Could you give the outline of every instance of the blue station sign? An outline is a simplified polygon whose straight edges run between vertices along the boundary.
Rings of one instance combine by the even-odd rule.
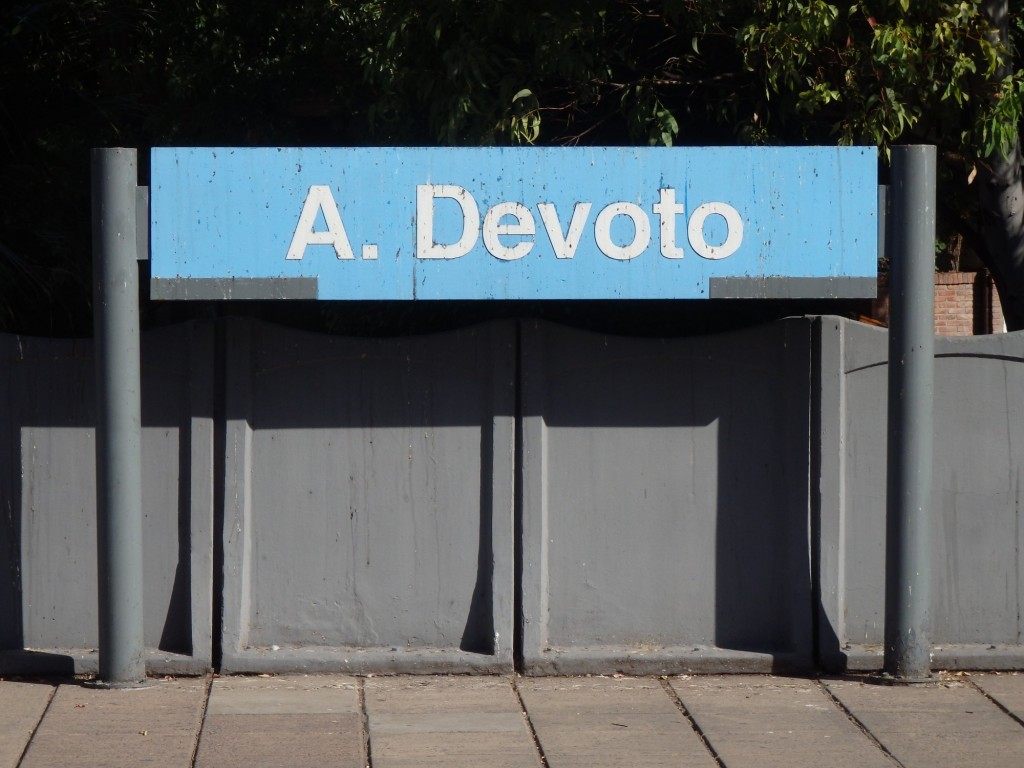
[[[638,299],[872,297],[875,291],[878,227],[876,149],[863,147],[765,148],[159,148],[152,150],[150,194],[151,296],[160,299],[246,299],[279,298],[353,300],[526,299]]]

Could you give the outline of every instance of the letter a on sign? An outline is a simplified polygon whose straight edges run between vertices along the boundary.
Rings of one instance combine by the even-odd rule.
[[[290,260],[302,260],[307,245],[316,244],[332,244],[338,259],[353,259],[354,255],[337,206],[329,186],[325,185],[312,185],[309,189],[286,258]],[[327,228],[323,231],[313,231],[317,216],[321,211]]]

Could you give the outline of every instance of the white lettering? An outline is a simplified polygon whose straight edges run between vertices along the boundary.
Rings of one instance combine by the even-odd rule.
[[[618,260],[630,260],[641,254],[648,247],[650,240],[650,222],[645,212],[638,205],[627,202],[616,202],[608,205],[599,212],[595,225],[595,239],[598,247],[606,256]],[[630,243],[620,246],[611,239],[610,231],[613,218],[621,215],[632,219],[634,230],[633,238]]]
[[[539,203],[538,208],[556,258],[561,259],[572,259],[577,249],[592,205],[588,202],[577,202],[574,207],[567,233],[563,236],[556,208],[552,203]]]
[[[452,259],[462,257],[473,248],[479,233],[480,223],[479,209],[473,196],[463,187],[450,184],[425,184],[417,185],[416,224],[416,257],[420,259]],[[439,244],[434,241],[433,231],[434,217],[434,199],[439,197],[450,198],[459,204],[463,220],[462,234],[457,242],[449,244]]]
[[[676,190],[672,188],[661,188],[659,192],[659,202],[654,204],[653,211],[660,219],[660,247],[662,256],[672,259],[679,259],[685,257],[685,252],[683,248],[676,245],[676,215],[685,213],[684,206],[676,202]]]
[[[688,240],[694,251],[703,258],[717,260],[726,258],[734,254],[741,246],[743,234],[743,222],[737,210],[728,204],[720,202],[708,202],[697,207],[689,219],[688,228]],[[713,215],[719,215],[724,219],[727,227],[727,236],[720,245],[714,246],[707,244],[704,235],[704,225],[707,218]]]
[[[310,185],[286,258],[290,260],[302,260],[307,245],[328,244],[333,246],[338,259],[353,259],[354,255],[337,206],[329,186],[325,185]],[[327,229],[317,232],[313,228],[319,213],[323,214]]]
[[[501,260],[510,261],[522,258],[532,249],[535,242],[531,239],[526,239],[510,246],[503,244],[499,237],[505,235],[528,236],[532,237],[536,231],[535,219],[529,209],[519,202],[502,202],[489,209],[484,218],[482,235],[485,246],[492,255]],[[517,223],[502,223],[502,219],[507,216],[513,217]]]
[[[536,215],[538,211],[556,260],[573,259],[579,248],[594,203],[585,200],[574,203],[570,220],[564,228],[555,203],[537,202],[535,211],[518,201],[502,201],[487,210],[482,220],[479,205],[470,190],[455,184],[421,184],[416,186],[415,256],[419,259],[455,260],[473,251],[480,237],[489,254],[503,261],[520,260],[535,248],[537,229]],[[337,203],[328,185],[310,185],[286,258],[290,260],[303,260],[308,245],[332,245],[339,259],[348,260],[355,258]],[[599,252],[614,260],[629,261],[645,253],[651,243],[651,220],[643,208],[631,202],[615,201],[601,208],[594,222],[594,239]],[[714,200],[697,206],[687,220],[687,237],[690,248],[703,259],[720,260],[734,255],[742,245],[745,224],[735,206]],[[678,190],[667,186],[658,190],[658,198],[651,209],[658,219],[660,254],[667,259],[683,259],[686,253],[676,229],[680,217],[686,217],[685,206],[677,200]],[[460,219],[455,219],[454,207],[441,208],[445,226],[441,228],[442,237],[449,240],[458,231],[458,239],[446,243],[435,242],[436,199],[445,198],[457,203]],[[374,261],[379,257],[377,244],[364,244],[361,250],[361,260]],[[722,220],[705,232],[709,217],[720,216]],[[326,229],[314,230],[321,215]],[[625,222],[617,221],[620,216],[630,219],[631,234]]]

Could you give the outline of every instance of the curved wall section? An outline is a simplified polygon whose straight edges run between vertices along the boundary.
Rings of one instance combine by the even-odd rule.
[[[933,658],[936,668],[1024,668],[1024,571],[1022,567],[1024,492],[1024,332],[976,337],[936,339],[931,549]],[[888,340],[886,332],[839,318],[824,317],[820,319],[820,438],[816,452],[821,456],[819,520],[821,611],[819,615],[820,659],[827,669],[875,669],[881,667],[885,608],[885,543]]]

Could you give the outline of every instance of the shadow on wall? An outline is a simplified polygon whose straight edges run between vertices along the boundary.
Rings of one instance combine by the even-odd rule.
[[[0,504],[3,510],[0,561],[6,568],[0,588],[0,655],[3,667],[25,673],[69,673],[76,670],[75,657],[97,648],[97,621],[94,365],[90,341],[0,336],[0,399],[9,406],[0,411]],[[189,369],[180,359],[192,339],[188,325],[160,333],[143,360],[144,541],[146,564],[145,634],[148,647],[177,654],[192,654],[192,613],[190,563],[191,491],[190,417],[205,415],[188,411]]]
[[[692,339],[659,340],[601,336],[542,323],[524,327],[524,420],[539,419],[544,426],[527,432],[524,525],[527,530],[524,563],[546,562],[546,582],[524,571],[527,619],[546,623],[544,632],[526,632],[526,662],[562,648],[585,647],[625,659],[662,649],[682,655],[705,647],[770,655],[779,669],[812,665],[812,610],[808,518],[808,390],[811,320],[794,319],[744,332]],[[531,493],[533,483],[542,483],[542,491]]]
[[[502,611],[519,601],[532,629],[520,638],[525,657],[540,658],[550,649],[593,649],[606,660],[656,649],[713,649],[766,655],[779,670],[813,665],[814,612],[810,462],[813,319],[796,318],[722,335],[670,340],[607,336],[529,320],[512,323],[498,322],[435,336],[386,339],[326,337],[244,320],[228,321],[225,332],[223,452],[224,517],[214,535],[224,537],[225,638],[240,648],[297,647],[451,649],[482,655],[494,654]],[[96,646],[92,361],[89,343],[3,338],[0,394],[13,406],[0,413],[3,456],[0,557],[7,576],[0,585],[0,650],[91,648]],[[169,328],[145,352],[146,645],[181,654],[192,653],[195,591],[190,569],[194,495],[214,491],[194,482],[191,423],[214,414],[190,404],[197,377],[175,360],[192,337]],[[513,441],[501,442],[513,418],[521,399],[520,491],[517,521],[512,515]],[[518,545],[519,581],[494,569]]]
[[[810,397],[808,369],[811,362],[811,319],[791,319],[737,336],[715,353],[721,368],[710,376],[723,382],[708,380],[699,384],[728,398],[722,405],[719,433],[715,603],[716,607],[715,640],[718,647],[774,654],[778,670],[813,666],[811,579],[808,482]]]
[[[245,488],[246,502],[229,498],[226,510],[225,653],[247,654],[261,648],[364,649],[388,652],[454,650],[483,655],[496,654],[496,642],[510,646],[510,627],[496,627],[496,589],[511,613],[512,581],[495,585],[495,562],[512,555],[495,551],[496,538],[511,545],[512,428],[514,412],[514,325],[495,323],[434,336],[368,339],[315,335],[249,321],[232,321],[227,326],[227,488]]]

